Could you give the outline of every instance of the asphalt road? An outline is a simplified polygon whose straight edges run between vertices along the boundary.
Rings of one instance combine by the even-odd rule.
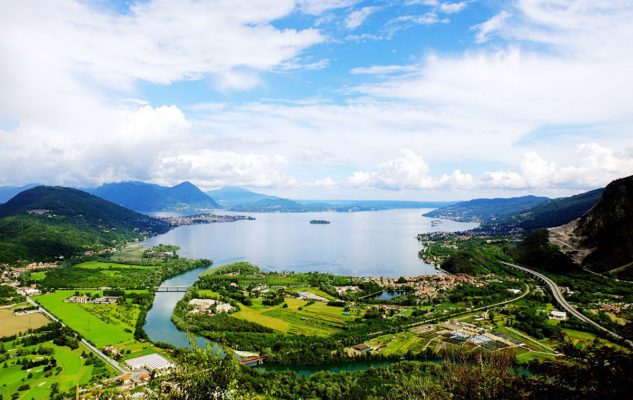
[[[623,340],[621,336],[611,331],[597,323],[577,310],[568,303],[556,283],[546,276],[536,271],[518,265],[505,262],[500,262],[503,264],[512,268],[517,269],[532,275],[543,282],[548,286],[556,301],[563,309],[580,320],[593,326],[594,327],[607,333],[611,336],[618,339]],[[633,342],[626,340],[625,341],[629,347],[633,347]]]

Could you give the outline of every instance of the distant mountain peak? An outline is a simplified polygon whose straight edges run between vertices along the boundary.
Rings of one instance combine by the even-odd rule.
[[[93,190],[92,193],[98,196],[131,209],[142,212],[163,211],[197,211],[220,208],[219,204],[212,198],[203,192],[191,182],[187,181],[182,182],[172,187],[168,187],[147,183],[135,181],[136,182],[125,182],[104,184],[100,187]]]

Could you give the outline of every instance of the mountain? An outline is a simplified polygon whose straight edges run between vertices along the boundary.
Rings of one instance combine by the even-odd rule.
[[[49,261],[60,256],[65,258],[85,251],[105,249],[126,240],[139,239],[145,236],[166,232],[169,228],[166,222],[132,211],[80,190],[62,187],[40,186],[21,192],[0,207],[0,262],[14,263],[18,260],[39,261]]]
[[[221,205],[227,207],[252,203],[262,200],[272,200],[281,199],[281,198],[258,193],[239,187],[228,186],[219,189],[205,192],[210,196],[216,200]]]
[[[543,204],[551,199],[544,197],[530,196],[526,196],[509,198],[489,198],[476,199],[457,203],[440,208],[424,214],[425,216],[433,218],[445,218],[460,221],[478,221],[485,224],[513,214],[519,213],[529,209]]]
[[[164,211],[196,211],[221,208],[215,200],[204,193],[194,185],[188,182],[184,182],[172,187],[167,187],[140,182],[121,182],[105,184],[97,188],[90,191],[93,194],[107,200],[133,210],[141,212]]]
[[[223,187],[223,188],[207,192],[207,194],[217,200],[219,204],[228,209],[236,211],[302,211],[302,206],[295,201],[274,196],[267,195],[250,191],[240,187]]]
[[[0,203],[5,203],[19,193],[25,190],[38,186],[37,184],[28,184],[23,186],[4,186],[0,187]]]
[[[482,231],[491,231],[495,233],[530,232],[538,229],[559,226],[570,222],[582,216],[594,206],[600,198],[604,190],[601,188],[572,196],[553,199],[547,201],[529,209],[510,214],[493,221],[486,223],[477,230]]]
[[[369,211],[408,208],[433,208],[445,206],[452,203],[443,202],[390,201],[386,200],[294,200],[261,194],[238,187],[225,187],[207,193],[215,199],[223,206],[228,209],[234,211],[269,212],[313,212],[332,211],[339,212],[362,211]]]
[[[582,261],[583,265],[587,266],[596,271],[606,271],[624,267],[633,262],[633,176],[612,181],[606,188],[600,199],[594,207],[577,221],[573,230],[574,242],[581,248],[587,250],[587,254]]]

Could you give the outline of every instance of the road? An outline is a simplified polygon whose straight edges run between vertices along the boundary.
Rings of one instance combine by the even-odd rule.
[[[123,374],[129,373],[129,371],[125,369],[117,362],[106,355],[98,349],[91,344],[86,340],[82,338],[81,341],[87,348],[118,371]],[[62,326],[66,326],[65,324],[53,315],[39,304],[27,296],[26,299],[31,305],[38,307],[40,312],[44,314],[50,319],[56,322],[59,322]]]
[[[596,328],[605,332],[614,338],[621,340],[624,340],[621,336],[609,330],[578,311],[567,302],[557,284],[545,275],[533,270],[518,265],[505,262],[502,261],[501,263],[512,268],[520,270],[534,276],[539,280],[543,282],[548,286],[556,301],[564,310],[582,321],[591,325]],[[625,342],[629,347],[633,347],[633,343],[629,340],[625,340]]]

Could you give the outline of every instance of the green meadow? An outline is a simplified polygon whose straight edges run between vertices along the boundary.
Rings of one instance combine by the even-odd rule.
[[[62,267],[44,272],[35,273],[31,278],[46,287],[59,288],[89,288],[110,287],[137,288],[155,284],[156,279],[153,280],[157,266],[148,266],[121,264],[110,262],[88,261],[77,265]]]
[[[55,316],[90,342],[100,348],[106,345],[113,345],[133,338],[134,326],[135,321],[131,323],[117,319],[118,313],[112,313],[110,318],[107,321],[97,317],[101,311],[97,312],[97,309],[92,310],[91,307],[98,305],[68,303],[65,300],[74,294],[74,290],[59,290],[55,292],[34,297],[34,299]],[[106,307],[121,307],[121,306],[111,305]],[[135,314],[138,316],[138,309]]]
[[[257,323],[282,333],[301,334],[309,336],[329,336],[339,331],[350,317],[343,315],[343,308],[330,306],[320,302],[309,304],[303,300],[286,298],[285,303],[289,306],[283,309],[283,305],[273,306],[263,306],[260,299],[255,299],[252,306],[240,305],[241,310],[230,315],[233,317]]]

